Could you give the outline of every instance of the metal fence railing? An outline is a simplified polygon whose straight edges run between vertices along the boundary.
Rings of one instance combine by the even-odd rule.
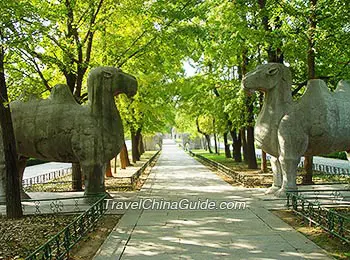
[[[350,178],[350,168],[341,167],[337,167],[337,166],[321,164],[317,163],[313,163],[313,170],[319,171],[330,175],[334,175],[349,176]],[[298,166],[299,168],[303,168],[304,166],[304,162],[305,161],[301,160]],[[261,154],[256,154],[256,157],[260,159],[261,159]],[[271,156],[267,155],[267,159],[270,160]]]
[[[313,163],[313,170],[324,172],[331,175],[336,175],[349,176],[350,178],[350,168],[338,167],[330,165],[319,164],[317,163]],[[301,161],[298,166],[302,168],[304,167],[304,161]]]
[[[350,244],[350,218],[340,213],[335,211],[335,209],[323,207],[318,201],[311,201],[307,199],[302,195],[297,192],[288,192],[287,195],[287,207],[292,209],[295,213],[299,215],[311,224],[314,224],[321,227],[326,231],[344,241],[345,242]]]
[[[28,178],[23,179],[22,184],[24,188],[31,186],[35,184],[40,184],[49,182],[51,180],[61,177],[63,177],[72,173],[72,168],[68,168],[64,169],[58,170],[51,172],[45,173],[40,175]]]
[[[54,236],[45,243],[38,248],[25,259],[28,260],[33,260],[42,259],[40,260],[53,259],[57,260],[60,259],[69,259],[69,252],[72,248],[95,224],[104,214],[106,210],[105,203],[105,199],[107,198],[107,194],[103,196],[100,196],[96,202],[84,212],[78,216],[75,220]],[[86,199],[92,199],[92,197],[86,197]]]

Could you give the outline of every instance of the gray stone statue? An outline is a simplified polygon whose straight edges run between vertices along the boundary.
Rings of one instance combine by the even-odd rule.
[[[144,149],[147,151],[154,151],[158,150],[162,148],[163,140],[163,134],[159,133],[154,134],[156,135],[150,136],[144,136],[143,139],[144,145]]]
[[[79,105],[75,100],[67,85],[57,85],[53,88],[49,98],[42,100],[34,100],[26,102],[15,101],[10,104],[14,127],[18,154],[24,157],[32,157],[49,161],[68,162],[76,163],[80,162],[85,179],[85,195],[92,195],[105,193],[104,178],[106,163],[119,153],[124,142],[124,135],[122,121],[113,97],[123,92],[130,97],[136,94],[137,84],[136,78],[113,67],[97,67],[90,72],[87,83],[88,87],[88,105]],[[0,171],[0,180],[4,173]]]
[[[277,196],[284,196],[287,190],[296,190],[296,174],[299,161],[303,155],[318,155],[341,151],[349,151],[350,147],[350,81],[340,81],[334,93],[330,92],[324,81],[317,79],[308,80],[306,93],[297,101],[293,101],[291,91],[292,79],[290,70],[282,64],[270,63],[258,67],[244,77],[242,84],[245,90],[252,91],[258,90],[265,93],[263,108],[258,116],[255,128],[255,138],[257,143],[261,148],[272,156],[271,163],[274,176],[272,186],[266,193],[273,193]]]

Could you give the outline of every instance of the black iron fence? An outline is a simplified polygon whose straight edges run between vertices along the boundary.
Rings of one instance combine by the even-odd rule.
[[[95,203],[84,212],[78,216],[75,220],[61,231],[51,238],[44,244],[38,248],[31,254],[25,260],[48,259],[69,259],[69,252],[76,243],[89,231],[90,231],[97,221],[103,216],[106,211],[105,202],[107,195],[96,197],[84,197],[88,200],[97,199]]]
[[[293,210],[297,214],[301,216],[306,221],[317,226],[319,226],[331,234],[339,238],[345,242],[350,244],[350,217],[345,216],[345,214],[348,214],[349,204],[345,204],[345,207],[341,207],[338,203],[336,204],[338,212],[333,208],[328,208],[323,206],[318,200],[310,201],[311,197],[309,196],[307,200],[300,192],[304,192],[305,193],[314,191],[299,191],[297,192],[291,192],[287,193],[287,206]],[[337,201],[342,200],[338,196]],[[329,199],[326,193],[325,198]],[[344,213],[341,213],[341,210],[344,210]]]
[[[348,208],[350,211],[350,188],[339,188],[326,189],[299,189],[293,193],[296,194],[300,197],[315,204],[319,205],[325,208]]]

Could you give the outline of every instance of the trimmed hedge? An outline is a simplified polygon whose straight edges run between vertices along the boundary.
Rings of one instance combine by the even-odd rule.
[[[327,155],[321,155],[322,157],[333,158],[338,159],[347,160],[347,156],[345,152],[334,152],[336,153],[332,153]]]
[[[47,161],[45,161],[33,158],[29,158],[27,161],[26,166],[30,166],[37,165],[45,163],[47,163]]]

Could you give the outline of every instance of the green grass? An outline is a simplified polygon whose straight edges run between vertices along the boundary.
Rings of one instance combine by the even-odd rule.
[[[207,151],[203,149],[197,150],[192,150],[193,153],[201,155],[209,159],[222,164],[232,169],[232,170],[247,171],[249,170],[247,165],[243,162],[234,162],[236,161],[232,158],[226,158],[223,150],[220,151],[220,154],[210,153]],[[259,159],[257,159],[258,167],[261,163],[261,160]],[[269,167],[269,163],[268,161],[268,165]]]
[[[208,152],[204,150],[192,150],[196,154],[201,155],[206,158],[219,163],[233,170],[234,172],[239,174],[238,178],[233,176],[219,175],[227,182],[233,185],[242,185],[246,187],[253,188],[258,188],[271,186],[272,182],[272,175],[270,171],[268,174],[260,174],[262,173],[259,166],[261,160],[258,160],[258,169],[248,169],[248,165],[243,162],[237,162],[232,158],[226,158],[224,153],[216,154]]]
[[[243,162],[235,162],[234,159],[230,158],[226,158],[223,150],[221,150],[220,154],[210,153],[207,151],[203,149],[197,150],[191,150],[196,154],[198,154],[203,156],[214,161],[222,164],[232,169],[232,170],[241,171],[248,171],[247,165]],[[316,171],[314,171],[313,176],[313,181],[316,183],[348,183],[350,182],[350,178],[349,176],[345,176],[326,174],[322,172]],[[303,169],[298,169],[298,175],[301,175],[298,178],[298,183],[302,183],[301,182],[302,175],[306,173]],[[258,167],[261,163],[261,159],[257,159]],[[268,160],[268,167],[270,167],[270,163]]]

